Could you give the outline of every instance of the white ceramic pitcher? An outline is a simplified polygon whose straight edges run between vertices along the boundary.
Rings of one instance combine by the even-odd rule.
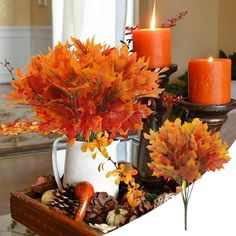
[[[61,183],[58,164],[59,163],[58,158],[57,151],[59,142],[65,141],[65,138],[60,138],[55,141],[53,145],[52,156],[52,160],[53,170],[56,182],[59,188],[62,188],[62,184],[64,187],[67,183],[70,184],[75,185],[79,182],[84,181],[89,181],[93,185],[95,192],[100,192],[104,191],[113,196],[117,198],[118,192],[118,185],[115,184],[115,177],[106,177],[107,172],[115,169],[114,165],[111,161],[107,161],[104,165],[104,170],[100,171],[98,169],[99,164],[107,159],[97,150],[97,155],[95,159],[92,158],[93,151],[88,150],[84,152],[80,149],[85,143],[80,141],[75,141],[73,145],[67,144],[66,154],[64,168],[64,172],[63,183]],[[106,148],[111,158],[115,162],[117,162],[117,145],[120,141],[114,141]]]

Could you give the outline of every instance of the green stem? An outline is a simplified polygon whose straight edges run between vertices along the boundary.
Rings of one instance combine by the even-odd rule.
[[[184,219],[185,231],[187,231],[187,220],[188,214],[187,216],[188,207],[188,203],[194,186],[194,183],[192,183],[192,187],[188,186],[188,184],[184,179],[182,182],[182,188],[183,188],[181,192],[183,202],[184,206]]]
[[[190,199],[194,185],[195,182],[193,182],[191,186],[191,188],[190,192],[188,196],[188,201]]]
[[[187,212],[188,202],[187,200],[184,204],[184,221],[185,227],[185,231],[187,231]]]

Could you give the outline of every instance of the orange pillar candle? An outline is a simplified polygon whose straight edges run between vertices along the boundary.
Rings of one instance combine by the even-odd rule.
[[[231,101],[231,59],[216,59],[210,58],[208,59],[197,59],[189,61],[188,76],[188,93],[189,101],[193,103],[209,105],[225,104]]]
[[[138,57],[145,57],[146,60],[149,59],[149,68],[161,68],[170,66],[171,62],[171,35],[170,28],[155,28],[155,5],[154,5],[150,29],[137,29],[132,31],[133,41],[133,48],[134,52],[136,52]]]
[[[149,68],[159,68],[166,67],[170,66],[171,62],[171,52],[170,29],[168,28],[158,28],[154,29],[138,29],[133,31],[133,46],[134,52],[136,52],[138,57],[145,57],[146,60],[149,59]]]

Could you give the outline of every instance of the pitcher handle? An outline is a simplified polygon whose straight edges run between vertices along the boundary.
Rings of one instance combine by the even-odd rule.
[[[63,184],[62,184],[59,173],[57,157],[58,144],[61,142],[65,142],[67,140],[64,138],[57,138],[54,142],[52,148],[52,162],[53,172],[55,179],[56,182],[59,189],[62,189]]]

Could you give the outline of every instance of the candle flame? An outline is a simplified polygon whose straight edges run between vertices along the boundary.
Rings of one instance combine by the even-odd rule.
[[[156,27],[156,20],[155,9],[155,5],[156,5],[154,1],[154,3],[152,15],[150,27],[150,29],[155,29]]]
[[[211,62],[213,62],[213,57],[209,57],[208,61]]]

